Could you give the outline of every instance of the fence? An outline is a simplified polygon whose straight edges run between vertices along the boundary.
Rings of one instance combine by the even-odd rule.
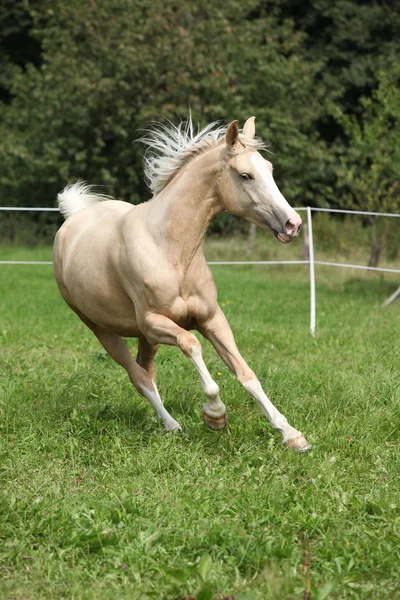
[[[316,322],[316,303],[315,280],[315,265],[321,265],[342,268],[349,268],[394,273],[400,273],[400,270],[377,267],[370,267],[366,265],[357,265],[314,260],[314,247],[312,225],[312,212],[322,212],[346,214],[353,214],[363,216],[375,216],[400,218],[400,214],[361,211],[308,207],[298,207],[296,211],[306,211],[307,215],[307,219],[309,240],[309,260],[269,261],[212,261],[207,264],[212,265],[249,265],[308,264],[310,276],[310,330],[313,337],[315,336]],[[0,207],[0,211],[53,212],[59,212],[57,208],[15,207]],[[52,261],[0,261],[0,265],[51,265]],[[400,292],[396,291],[389,300],[394,299]]]

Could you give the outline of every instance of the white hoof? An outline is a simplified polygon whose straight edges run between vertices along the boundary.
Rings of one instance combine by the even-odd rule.
[[[175,420],[171,418],[170,420],[164,422],[165,431],[168,432],[175,432],[182,431],[182,429],[179,423]]]
[[[290,448],[300,453],[304,453],[310,451],[312,448],[312,446],[301,433],[300,435],[283,442],[283,446]]]

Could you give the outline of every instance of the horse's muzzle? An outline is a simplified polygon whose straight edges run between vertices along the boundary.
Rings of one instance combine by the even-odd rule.
[[[289,219],[286,223],[284,232],[278,232],[275,230],[273,230],[274,235],[280,242],[284,243],[288,243],[294,239],[299,233],[301,228],[302,222],[300,218],[295,220]]]

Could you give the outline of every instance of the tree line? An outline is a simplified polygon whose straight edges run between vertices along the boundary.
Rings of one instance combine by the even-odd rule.
[[[0,8],[0,49],[2,60],[0,75],[0,200],[3,205],[54,205],[55,194],[69,181],[82,179],[105,186],[105,192],[137,204],[150,196],[143,180],[142,159],[144,147],[134,141],[149,122],[165,117],[176,123],[191,110],[194,120],[202,126],[214,120],[228,121],[256,115],[257,133],[269,144],[277,182],[291,204],[358,208],[370,210],[398,210],[400,157],[400,9],[396,0],[229,0],[167,1],[155,0],[4,0]]]

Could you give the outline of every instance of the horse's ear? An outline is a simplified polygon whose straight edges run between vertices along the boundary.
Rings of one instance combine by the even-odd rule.
[[[243,129],[243,136],[248,139],[250,140],[254,139],[255,133],[255,118],[256,117],[252,116],[245,123]]]
[[[226,143],[229,149],[233,149],[237,143],[239,139],[238,119],[230,123],[227,129],[226,134]]]

